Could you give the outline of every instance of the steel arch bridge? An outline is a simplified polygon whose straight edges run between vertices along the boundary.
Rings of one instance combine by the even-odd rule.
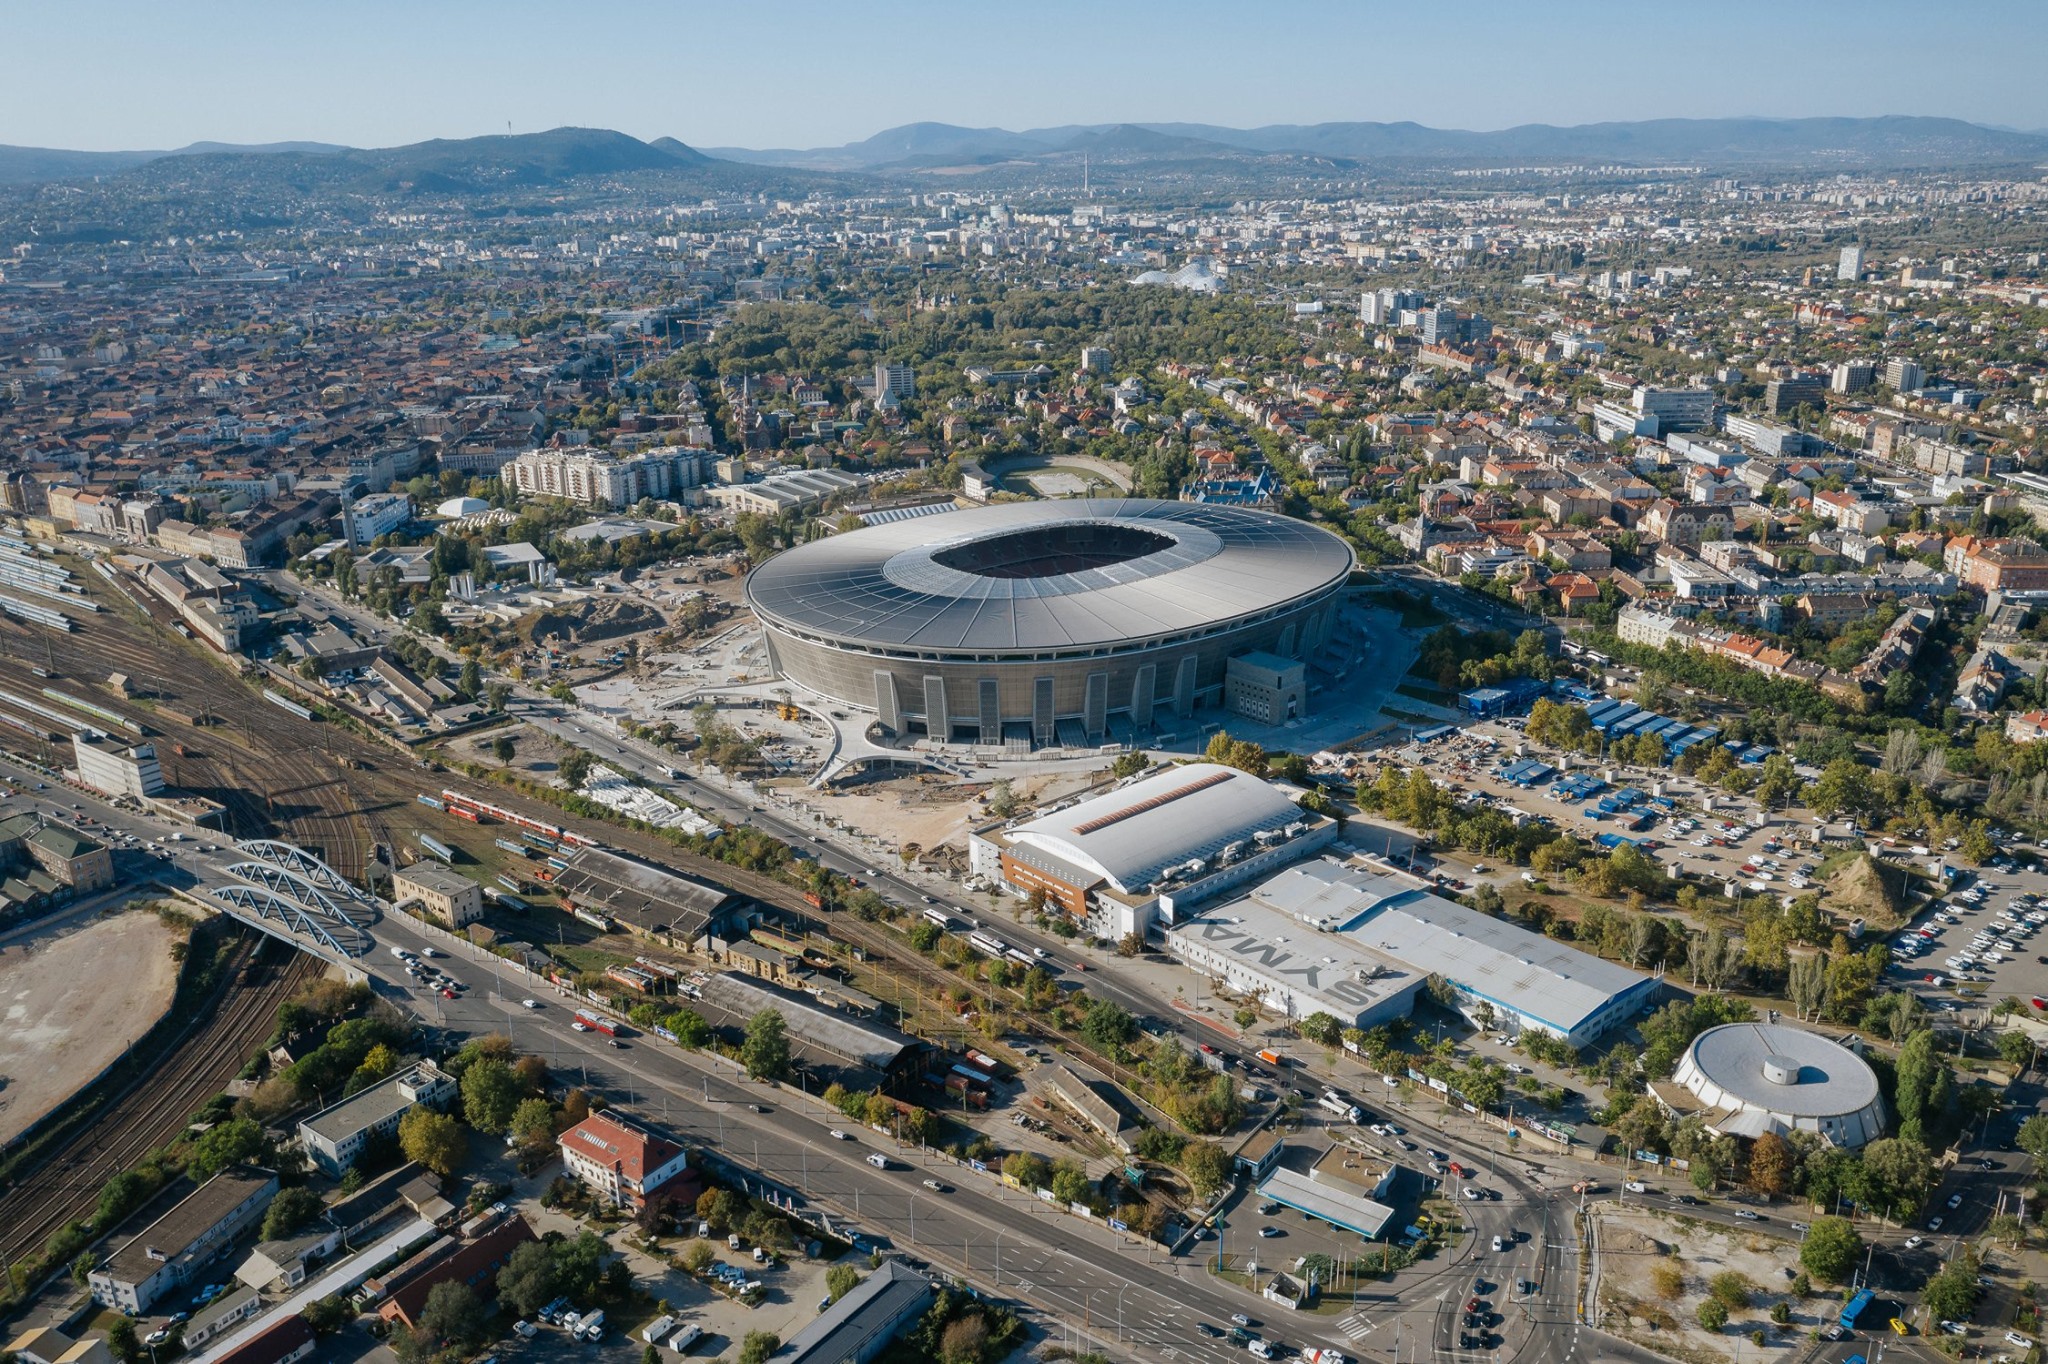
[[[369,934],[356,922],[329,909],[323,912],[260,886],[231,885],[214,888],[209,895],[245,919],[251,916],[257,921],[274,921],[292,933],[311,939],[344,958],[365,956],[373,945]]]
[[[250,840],[236,843],[236,848],[240,853],[272,865],[330,893],[339,894],[353,900],[364,900],[366,896],[321,859],[294,845],[274,840]]]

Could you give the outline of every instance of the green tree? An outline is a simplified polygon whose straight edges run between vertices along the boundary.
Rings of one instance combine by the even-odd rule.
[[[1135,1020],[1123,1008],[1109,1000],[1097,998],[1090,1001],[1082,1020],[1081,1031],[1084,1037],[1106,1053],[1113,1055],[1136,1037],[1138,1029]]]
[[[789,1072],[791,1053],[786,1021],[778,1010],[771,1007],[760,1010],[749,1019],[741,1050],[741,1059],[749,1074],[757,1079],[782,1080]]]
[[[781,1342],[776,1334],[764,1331],[749,1331],[744,1338],[738,1357],[738,1364],[764,1364],[779,1347]]]
[[[516,746],[513,739],[508,735],[500,735],[493,740],[492,748],[493,756],[501,766],[510,763],[516,755]]]
[[[531,1318],[558,1295],[558,1280],[553,1252],[545,1242],[530,1241],[515,1247],[497,1277],[497,1291],[502,1302],[518,1317]]]
[[[400,1119],[398,1132],[400,1148],[406,1158],[445,1178],[452,1175],[461,1165],[467,1154],[467,1137],[461,1125],[453,1118],[423,1106],[411,1110]]]
[[[2018,1128],[2016,1144],[2019,1148],[2034,1156],[2037,1160],[2048,1164],[2048,1115],[2037,1114],[2026,1119]]]
[[[523,1088],[509,1063],[493,1058],[485,1058],[470,1065],[461,1078],[460,1088],[465,1118],[475,1130],[495,1135],[504,1134],[522,1097]]]
[[[1297,1028],[1304,1039],[1328,1047],[1336,1046],[1341,1040],[1342,1026],[1334,1016],[1324,1011],[1316,1011],[1301,1020]]]
[[[134,1319],[122,1316],[114,1319],[107,1328],[105,1337],[108,1349],[120,1361],[133,1361],[145,1356],[136,1332]]]
[[[535,1097],[521,1101],[515,1110],[508,1125],[509,1132],[519,1143],[530,1147],[542,1145],[552,1140],[555,1134],[554,1109],[546,1098]]]
[[[842,1298],[861,1282],[861,1276],[857,1268],[851,1263],[842,1262],[834,1264],[827,1269],[826,1284],[830,1298],[835,1302]]]
[[[262,1129],[252,1118],[231,1118],[217,1124],[196,1138],[187,1165],[187,1173],[196,1181],[203,1182],[231,1165],[256,1161],[262,1153],[265,1145]]]
[[[1865,1243],[1848,1219],[1835,1216],[1824,1216],[1814,1219],[1800,1249],[1799,1260],[1801,1265],[1813,1278],[1832,1283],[1843,1283],[1861,1260]]]
[[[1717,1299],[1709,1298],[1700,1303],[1696,1311],[1697,1320],[1702,1327],[1711,1332],[1718,1332],[1725,1328],[1729,1319],[1729,1309]]]
[[[1050,1167],[1043,1157],[1031,1152],[1016,1152],[1005,1158],[1002,1167],[1004,1176],[1025,1190],[1032,1191],[1045,1187],[1050,1177]]]
[[[400,1346],[401,1358],[426,1359],[449,1347],[465,1354],[482,1344],[486,1336],[485,1324],[486,1308],[482,1299],[469,1284],[451,1280],[435,1284],[429,1291],[416,1327]]]
[[[1063,1203],[1072,1204],[1088,1202],[1090,1183],[1085,1169],[1078,1161],[1068,1157],[1064,1157],[1055,1163],[1052,1174],[1051,1189],[1056,1199]]]
[[[1226,1186],[1231,1176],[1232,1159],[1221,1147],[1209,1142],[1191,1141],[1184,1146],[1179,1159],[1179,1164],[1197,1198],[1206,1201]]]
[[[483,681],[480,668],[474,659],[464,661],[459,673],[457,689],[464,697],[474,701],[482,695]]]
[[[263,1240],[279,1240],[293,1235],[320,1214],[325,1204],[318,1193],[304,1185],[282,1188],[274,1197],[262,1221],[260,1235]]]
[[[667,1015],[663,1025],[674,1035],[678,1045],[690,1049],[702,1048],[712,1040],[712,1029],[704,1017],[693,1010],[681,1009]]]

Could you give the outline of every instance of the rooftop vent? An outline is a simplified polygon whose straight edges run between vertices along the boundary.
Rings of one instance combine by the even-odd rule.
[[[1800,1064],[1793,1059],[1780,1055],[1768,1055],[1763,1062],[1763,1075],[1769,1082],[1779,1085],[1792,1085],[1798,1083],[1800,1075]]]

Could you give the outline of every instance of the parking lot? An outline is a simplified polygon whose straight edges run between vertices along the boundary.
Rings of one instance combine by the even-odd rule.
[[[1924,907],[1894,945],[1894,963],[1889,974],[1894,985],[1910,987],[1937,1011],[1955,1012],[1954,990],[1960,985],[1993,1002],[2011,996],[2029,1002],[2048,994],[2048,953],[2038,934],[2048,923],[2048,874],[2013,861],[2008,871],[1987,870],[1983,877],[1969,879],[1947,896]]]

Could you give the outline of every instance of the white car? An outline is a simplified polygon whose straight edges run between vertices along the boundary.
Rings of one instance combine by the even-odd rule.
[[[1904,1247],[1909,1250],[1919,1249],[1925,1242],[1925,1238],[1916,1235],[1908,1238],[1904,1243]]]
[[[531,998],[526,998],[521,1001],[523,1007],[530,1010],[536,1010],[542,1007],[539,1001]]]
[[[1628,1181],[1623,1184],[1624,1191],[1638,1194],[1647,1192],[1647,1188],[1646,1184],[1640,1181]]]
[[[841,1129],[835,1128],[830,1130],[829,1134],[833,1139],[841,1141],[847,1141],[852,1140],[851,1136],[845,1131]]]

